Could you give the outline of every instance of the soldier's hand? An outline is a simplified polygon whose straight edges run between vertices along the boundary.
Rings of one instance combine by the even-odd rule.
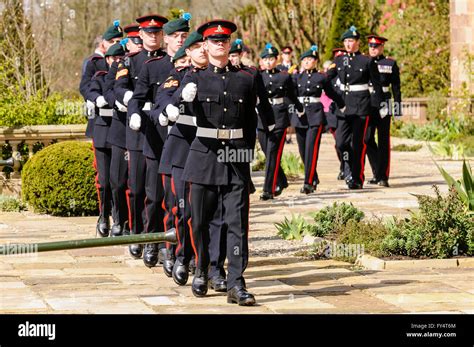
[[[388,114],[389,110],[387,106],[383,106],[379,111],[380,116],[382,119],[386,117]]]
[[[270,125],[268,127],[268,131],[271,132],[274,130],[275,126],[275,124]]]
[[[123,101],[125,106],[128,106],[128,103],[133,96],[133,92],[132,91],[128,91],[126,92],[125,92]]]
[[[169,122],[168,118],[164,115],[162,114],[164,113],[160,113],[159,118],[159,124],[162,126],[167,126]]]
[[[115,103],[116,107],[117,107],[118,111],[123,112],[127,112],[127,107],[122,104],[118,101],[116,99]]]
[[[176,122],[179,117],[180,113],[179,108],[171,104],[170,104],[166,106],[166,113],[168,117],[169,120],[173,122]]]
[[[341,113],[344,113],[346,109],[346,106],[345,106],[341,108],[340,109]]]
[[[192,102],[194,99],[197,93],[197,86],[196,84],[191,82],[192,83],[189,83],[183,88],[182,93],[182,97],[183,101],[188,102]]]
[[[92,101],[88,100],[86,102],[86,107],[89,112],[87,113],[89,114],[95,109],[95,105]]]
[[[140,129],[141,125],[141,117],[139,114],[135,113],[131,115],[129,123],[129,127],[133,130],[137,131]]]
[[[97,96],[96,103],[97,107],[101,108],[107,105],[108,105],[108,103],[103,96],[99,96],[98,98]]]
[[[304,109],[301,111],[297,110],[296,112],[298,117],[300,118],[304,115],[305,111]]]

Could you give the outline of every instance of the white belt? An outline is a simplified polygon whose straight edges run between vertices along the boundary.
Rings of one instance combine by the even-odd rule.
[[[284,98],[282,97],[280,98],[270,98],[268,99],[270,103],[270,104],[274,105],[283,104],[284,102]]]
[[[99,111],[99,115],[103,117],[112,117],[113,115],[113,109],[104,109],[100,108]]]
[[[197,126],[196,122],[196,118],[192,116],[186,115],[180,115],[177,120],[176,123],[178,124],[182,124],[192,126]]]
[[[196,135],[197,137],[201,137],[217,139],[223,139],[227,140],[234,139],[238,139],[243,138],[243,129],[222,129],[206,128],[198,127],[197,130]]]
[[[320,102],[320,98],[318,97],[307,96],[305,97],[298,97],[298,100],[302,103],[316,103]]]
[[[348,85],[347,85],[340,84],[340,90],[348,92],[361,91],[369,90],[369,85],[367,84]]]
[[[145,111],[150,111],[152,108],[152,103],[150,102],[146,102],[143,107],[142,110]]]
[[[383,85],[382,90],[384,93],[388,93],[390,91],[389,87],[385,86],[384,87]],[[369,90],[371,94],[372,93],[374,92],[374,88],[371,86],[369,86]]]

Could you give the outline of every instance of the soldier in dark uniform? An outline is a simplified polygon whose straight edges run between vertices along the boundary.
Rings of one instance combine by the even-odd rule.
[[[384,56],[384,45],[387,39],[376,35],[368,35],[369,49],[369,54],[376,65],[380,76],[383,95],[376,95],[375,90],[371,93],[371,118],[369,124],[369,140],[367,144],[367,154],[374,176],[368,183],[382,186],[389,187],[390,161],[390,125],[392,116],[396,119],[401,117],[401,98],[400,75],[398,65],[394,59]],[[391,100],[390,85],[392,88],[394,102],[392,104]],[[375,140],[375,133],[377,130],[377,143]]]
[[[155,108],[150,114],[151,119],[165,127],[171,125],[171,129],[166,140],[160,162],[160,173],[171,175],[173,190],[175,194],[176,224],[178,243],[175,252],[176,261],[172,270],[172,277],[177,285],[186,285],[189,274],[189,268],[193,255],[190,232],[191,210],[189,199],[190,185],[182,179],[182,175],[191,144],[195,137],[196,131],[196,120],[189,108],[189,104],[180,102],[179,94],[175,100],[173,96],[180,86],[182,80],[187,72],[194,68],[203,69],[207,67],[207,55],[203,48],[203,38],[200,33],[192,32],[174,57],[176,67],[171,72],[165,82],[161,85],[155,98]],[[192,66],[179,64],[182,57],[189,55]]]
[[[110,181],[113,204],[112,216],[114,221],[111,230],[111,235],[129,234],[128,222],[129,218],[129,210],[127,200],[128,158],[128,154],[126,148],[126,131],[127,109],[123,104],[116,100],[112,120],[108,134],[107,140],[111,146]],[[134,54],[142,49],[143,42],[139,36],[139,26],[135,24],[124,26],[124,31],[128,37],[121,41],[122,46],[126,47],[129,53]],[[118,66],[121,62],[123,65],[123,58],[119,62],[115,62],[111,65],[106,78],[111,86],[107,92],[114,93],[114,87]]]
[[[363,55],[359,52],[360,36],[355,27],[353,26],[342,35],[342,39],[347,53],[342,56],[338,57],[332,67],[328,71],[329,78],[334,79],[337,75],[341,82],[340,88],[343,92],[342,97],[346,106],[343,111],[344,118],[338,119],[338,126],[336,134],[336,144],[343,156],[343,160],[350,162],[351,174],[346,180],[349,189],[362,189],[364,181],[364,172],[368,123],[370,118],[370,103],[369,82],[372,82],[376,91],[381,90],[377,69],[375,64],[371,61],[370,57]]]
[[[153,124],[149,114],[150,109],[145,111],[146,132],[143,147],[143,153],[146,158],[146,182],[145,186],[146,196],[145,208],[147,220],[144,232],[163,232],[164,228],[169,229],[174,227],[174,218],[172,212],[174,205],[174,196],[172,192],[171,175],[159,175],[159,167],[161,155],[168,132],[168,127]],[[184,17],[166,23],[163,27],[165,35],[163,40],[167,43],[166,52],[162,50],[158,56],[146,61],[140,72],[133,97],[130,102],[129,111],[133,116],[138,116],[146,103],[153,103],[157,90],[165,81],[174,67],[172,58],[176,52],[183,44],[189,32],[189,15]],[[162,253],[164,273],[171,278],[174,262],[174,252],[169,244],[167,248],[162,244],[160,251]],[[146,266],[151,267],[155,266],[158,261],[159,244],[146,244],[145,253],[143,259]],[[165,186],[167,199],[163,200],[165,196]]]
[[[344,105],[342,98],[332,88],[331,81],[327,75],[319,72],[316,68],[319,57],[316,45],[313,45],[310,49],[302,54],[300,58],[304,71],[296,76],[296,87],[298,99],[304,106],[305,110],[305,114],[300,116],[303,124],[308,124],[304,157],[305,171],[305,181],[300,193],[308,194],[314,192],[319,182],[317,171],[317,163],[322,134],[326,122],[323,105],[320,99],[323,91],[338,104],[341,109]]]
[[[146,162],[143,150],[146,127],[146,122],[142,122],[142,113],[131,112],[129,106],[127,116],[126,143],[128,154],[128,173],[129,177],[127,194],[130,212],[129,217],[130,230],[132,234],[139,234],[144,231],[146,219],[145,200]],[[163,25],[167,22],[166,18],[159,15],[152,14],[137,18],[140,30],[140,37],[143,41],[143,50],[139,52],[131,53],[126,56],[123,63],[119,64],[114,89],[118,102],[127,107],[132,98],[137,82],[139,74],[146,61],[154,57],[161,56],[165,53],[160,49],[161,43],[161,32]],[[143,250],[142,245],[129,245],[131,255],[136,258],[141,257]],[[144,107],[151,109],[151,103]]]
[[[273,199],[277,190],[279,180],[277,176],[282,175],[283,187],[287,185],[286,178],[280,165],[281,158],[285,141],[287,128],[290,125],[289,116],[290,101],[293,105],[290,107],[295,107],[298,115],[301,116],[304,112],[303,106],[299,101],[296,96],[294,84],[292,79],[288,72],[277,69],[276,65],[278,54],[278,50],[268,43],[260,56],[264,61],[266,70],[262,74],[264,84],[266,88],[269,100],[272,105],[275,122],[275,127],[267,139],[265,178],[263,192],[259,199],[266,200]]]
[[[328,111],[325,113],[327,121],[327,125],[326,127],[333,137],[336,142],[336,133],[338,121],[338,118],[343,118],[343,116],[339,109],[333,101],[329,107]],[[339,173],[337,177],[338,180],[344,180],[346,176],[350,176],[350,168],[347,162],[343,161],[342,155],[335,144],[336,153],[340,164],[340,168]],[[340,87],[340,81],[338,75],[331,81],[334,90],[339,93],[342,94]],[[342,55],[346,52],[344,48],[334,48],[333,51],[333,60],[338,57]],[[329,66],[325,69],[325,73],[327,71],[332,63],[333,62],[329,61]]]
[[[112,207],[112,200],[110,182],[110,172],[111,150],[110,144],[107,140],[108,131],[111,124],[115,99],[113,93],[107,93],[113,83],[109,81],[107,86],[106,76],[108,71],[97,71],[93,77],[87,93],[87,99],[95,103],[96,107],[95,113],[96,115],[93,130],[94,156],[94,165],[97,172],[96,179],[96,184],[98,192],[100,214],[97,231],[103,237],[109,236],[109,219]],[[111,46],[106,53],[105,56],[108,68],[114,61],[118,61],[125,53],[121,45],[117,43]],[[112,236],[118,236],[116,233]]]
[[[282,71],[286,71],[290,74],[295,74],[299,72],[298,70],[298,66],[297,64],[293,64],[292,61],[293,50],[290,46],[286,46],[281,49],[282,56],[282,62],[275,67]]]
[[[197,124],[196,139],[192,142],[182,178],[191,183],[191,206],[192,212],[191,227],[192,243],[195,254],[197,267],[192,286],[192,293],[198,297],[207,295],[208,283],[210,225],[217,203],[222,200],[222,220],[227,226],[227,251],[228,269],[227,284],[228,302],[243,305],[255,305],[255,297],[247,291],[243,275],[248,263],[248,235],[250,164],[256,139],[255,129],[257,124],[257,116],[255,111],[257,95],[255,79],[252,74],[231,65],[228,59],[230,47],[230,34],[236,30],[236,24],[223,20],[214,20],[201,25],[197,31],[202,34],[205,40],[204,46],[208,52],[209,64],[207,69],[194,69],[183,78],[181,95],[184,102],[192,102],[192,109],[195,113]]]

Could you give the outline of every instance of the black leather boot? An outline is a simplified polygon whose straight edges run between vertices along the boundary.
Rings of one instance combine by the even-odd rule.
[[[227,290],[227,284],[226,279],[222,276],[218,275],[220,276],[215,276],[210,278],[209,283],[210,288],[217,292],[226,292]]]
[[[189,277],[189,265],[182,264],[180,260],[178,259],[177,259],[174,264],[172,272],[172,276],[175,283],[181,286],[185,286],[187,282]]]
[[[101,216],[99,216],[99,218],[97,222],[96,230],[98,234],[102,237],[108,237],[109,235],[110,223],[108,218]]]
[[[208,270],[196,269],[196,273],[193,279],[192,284],[192,293],[197,297],[202,297],[206,295],[208,291]]]
[[[254,295],[250,294],[244,287],[235,286],[228,291],[227,296],[227,302],[230,303],[236,303],[241,306],[252,306],[256,304],[256,301]]]
[[[155,267],[158,261],[158,244],[154,243],[152,244],[146,244],[144,250],[143,260],[145,265],[150,268]]]

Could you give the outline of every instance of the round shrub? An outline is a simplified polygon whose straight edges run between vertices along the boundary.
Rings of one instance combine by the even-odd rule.
[[[94,154],[90,142],[68,141],[51,145],[36,153],[25,165],[22,171],[22,198],[37,212],[60,216],[70,216],[93,215],[98,213],[97,195],[95,185],[95,171],[93,167]]]

